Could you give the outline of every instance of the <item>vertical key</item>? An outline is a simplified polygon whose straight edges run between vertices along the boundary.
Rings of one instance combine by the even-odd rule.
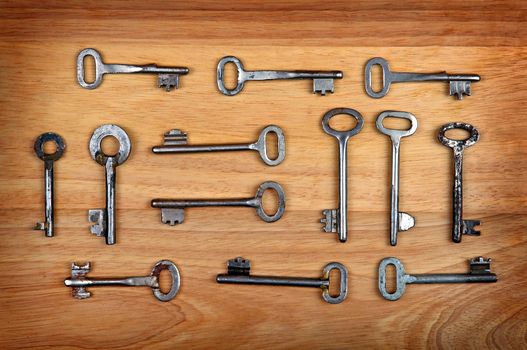
[[[453,199],[453,223],[452,240],[457,243],[461,243],[462,234],[479,236],[481,233],[473,228],[481,224],[480,220],[463,220],[463,196],[462,192],[463,154],[465,149],[476,143],[479,139],[479,132],[475,127],[469,124],[460,122],[444,124],[440,129],[438,134],[438,138],[441,143],[446,146],[452,148],[453,152],[454,164]],[[470,137],[465,140],[459,140],[451,139],[445,136],[446,131],[454,129],[463,129],[470,133]]]
[[[342,71],[245,71],[242,62],[237,58],[233,56],[225,56],[219,62],[217,68],[217,84],[218,88],[224,95],[231,96],[235,95],[242,91],[246,81],[262,81],[273,80],[296,79],[309,79],[313,80],[313,93],[319,93],[324,96],[328,91],[334,93],[334,79],[342,79],[343,75]],[[237,72],[237,86],[233,89],[228,89],[225,85],[224,68],[227,63],[232,63],[236,66]]]
[[[328,264],[324,267],[322,277],[318,278],[294,277],[272,276],[250,276],[250,260],[238,257],[228,261],[228,274],[219,274],[216,279],[217,283],[241,284],[258,285],[291,286],[300,287],[312,287],[321,288],[323,300],[331,304],[337,304],[346,299],[348,291],[348,272],[344,265],[337,262],[333,262]],[[330,295],[329,291],[330,287],[330,272],[337,269],[340,273],[340,278],[339,295],[335,297]]]
[[[393,247],[397,244],[397,237],[398,231],[405,231],[415,226],[415,218],[404,212],[399,212],[399,171],[400,149],[400,142],[402,137],[406,137],[414,134],[418,125],[415,116],[408,112],[388,111],[384,111],[377,117],[376,126],[380,132],[390,137],[392,142],[392,168],[391,191],[391,218],[390,243]],[[410,120],[411,126],[409,130],[399,130],[386,128],[383,124],[384,119],[390,117]]]
[[[93,209],[88,211],[88,220],[94,224],[91,227],[91,233],[100,236],[106,237],[106,244],[111,245],[116,243],[115,230],[115,195],[116,173],[116,168],[127,160],[131,150],[131,145],[130,140],[126,132],[117,125],[105,124],[95,130],[90,140],[89,147],[90,153],[92,157],[96,162],[105,167],[106,181],[106,209]],[[101,148],[101,143],[104,138],[110,136],[116,138],[119,143],[119,152],[115,155],[106,155]]]
[[[386,258],[381,261],[379,265],[378,283],[378,287],[381,294],[385,299],[392,301],[398,300],[403,294],[407,284],[421,284],[444,283],[482,283],[497,282],[497,276],[490,272],[490,267],[491,259],[486,259],[480,256],[470,260],[470,269],[469,273],[461,274],[418,274],[414,275],[406,274],[403,264],[399,259],[392,257]],[[386,267],[392,264],[395,268],[396,289],[393,293],[389,293],[386,288]]]
[[[58,160],[62,155],[65,149],[65,144],[63,138],[59,135],[51,132],[47,132],[40,135],[36,140],[34,145],[34,149],[38,157],[44,161],[45,187],[45,222],[38,222],[33,229],[45,231],[45,237],[54,237],[54,204],[53,206],[54,198],[54,181],[53,177],[54,169],[54,161]],[[49,141],[50,142],[54,142],[56,146],[56,152],[49,154],[44,152],[44,144]]]
[[[320,222],[324,224],[324,232],[338,233],[340,242],[346,242],[347,238],[347,145],[349,138],[360,132],[363,126],[364,121],[360,113],[354,109],[346,108],[336,108],[327,112],[322,119],[322,126],[324,131],[337,139],[339,146],[339,209],[328,209],[323,211],[323,217]],[[353,117],[358,122],[352,130],[344,131],[339,131],[330,127],[329,122],[331,118],[340,114],[344,114]]]

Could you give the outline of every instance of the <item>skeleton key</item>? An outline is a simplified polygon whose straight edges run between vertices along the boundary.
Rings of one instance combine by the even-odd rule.
[[[155,208],[161,208],[161,222],[172,226],[183,223],[184,219],[184,209],[191,207],[231,206],[239,206],[255,208],[258,216],[265,222],[275,222],[281,218],[285,209],[285,195],[281,186],[277,182],[267,181],[260,185],[255,197],[246,199],[201,200],[188,200],[166,199],[155,199],[151,201],[151,206]],[[263,194],[268,189],[272,189],[277,193],[279,202],[277,210],[275,214],[269,215],[264,211],[262,202]]]
[[[115,214],[115,195],[116,173],[116,168],[127,160],[131,150],[131,145],[130,140],[126,132],[117,125],[105,124],[95,130],[90,140],[89,149],[92,157],[96,162],[105,167],[106,179],[106,209],[93,209],[88,211],[88,220],[94,224],[91,227],[91,232],[97,236],[104,236],[106,239],[106,244],[111,245],[116,243]],[[105,155],[101,147],[101,143],[104,138],[110,136],[116,138],[119,143],[119,152],[115,155]]]
[[[418,73],[396,72],[391,72],[388,63],[385,59],[378,57],[368,60],[365,69],[365,90],[370,97],[377,98],[383,97],[387,94],[392,83],[405,82],[441,81],[448,81],[450,88],[450,96],[457,95],[458,99],[463,99],[463,94],[470,96],[471,94],[471,82],[475,82],[480,81],[480,76],[475,74],[464,74],[452,75],[445,72],[431,73]],[[371,79],[371,71],[374,65],[378,65],[382,68],[383,78],[383,86],[381,90],[377,92],[373,91]]]
[[[470,269],[469,273],[461,274],[420,274],[412,275],[406,274],[404,267],[399,259],[392,257],[385,258],[380,263],[379,268],[378,287],[381,294],[385,299],[392,301],[398,300],[404,292],[407,284],[422,284],[445,283],[482,283],[497,282],[497,276],[490,272],[490,267],[491,259],[486,259],[480,256],[470,260]],[[394,293],[389,293],[386,288],[386,269],[387,265],[393,265],[395,269],[396,288]]]
[[[345,266],[337,262],[330,263],[325,266],[321,278],[292,277],[272,276],[250,276],[250,261],[240,257],[228,261],[228,274],[219,274],[216,279],[217,283],[241,284],[258,285],[293,286],[300,287],[314,287],[322,289],[322,298],[327,302],[331,304],[337,304],[342,302],[347,296],[348,290],[347,286],[348,282],[348,272]],[[329,291],[330,283],[329,275],[332,270],[338,270],[340,273],[340,286],[339,295],[335,297],[330,295]]]
[[[53,229],[54,225],[54,208],[53,204],[54,198],[54,182],[53,178],[54,168],[54,161],[58,160],[62,155],[65,149],[65,145],[64,141],[60,135],[51,132],[47,132],[40,135],[36,140],[34,145],[34,149],[38,157],[44,161],[45,173],[45,222],[38,222],[33,229],[45,231],[45,237],[53,237],[54,235]],[[53,141],[56,146],[56,150],[54,153],[48,154],[44,152],[44,144],[49,141]]]
[[[327,112],[322,119],[322,126],[324,131],[328,134],[337,138],[339,145],[339,209],[327,209],[323,211],[323,217],[320,221],[325,224],[323,229],[326,232],[338,233],[340,242],[346,242],[347,238],[347,145],[349,138],[361,131],[364,121],[360,113],[354,109],[346,108],[336,108]],[[339,131],[330,127],[329,122],[332,117],[341,114],[346,114],[356,119],[357,123],[355,127],[351,130],[345,131]]]
[[[104,64],[100,53],[94,49],[90,48],[86,48],[80,52],[77,58],[77,78],[80,85],[86,89],[96,89],[102,82],[103,74],[143,73],[156,74],[158,75],[158,87],[164,87],[167,92],[173,88],[171,87],[179,88],[179,75],[188,75],[189,69],[185,67],[158,67],[154,64],[144,65]],[[91,83],[85,82],[84,67],[84,58],[87,56],[92,56],[95,62],[95,80]]]
[[[108,286],[143,286],[150,287],[155,297],[159,300],[165,302],[169,301],[175,297],[179,290],[180,286],[180,274],[176,265],[172,262],[168,260],[161,260],[155,264],[150,275],[142,277],[130,277],[114,279],[90,279],[86,278],[86,274],[90,272],[90,261],[83,265],[78,265],[72,262],[71,271],[71,278],[64,281],[65,285],[72,288],[72,296],[77,299],[88,299],[92,294],[85,289],[89,287]],[[170,272],[172,281],[169,293],[163,293],[160,288],[159,281],[159,276],[164,269]]]
[[[313,93],[319,93],[325,96],[327,91],[334,93],[334,79],[342,79],[343,75],[342,71],[245,71],[242,62],[237,58],[233,56],[225,56],[219,62],[217,68],[217,84],[218,88],[224,95],[231,96],[235,95],[242,91],[246,81],[260,81],[273,80],[296,79],[313,79]],[[227,63],[232,63],[236,66],[237,72],[237,85],[233,90],[226,88],[224,81],[224,68]]]
[[[397,244],[397,237],[398,231],[406,231],[415,226],[415,218],[404,212],[399,212],[399,171],[400,149],[400,144],[401,138],[413,135],[417,128],[418,124],[415,116],[408,112],[390,111],[384,111],[377,117],[376,126],[380,132],[390,137],[392,142],[392,168],[391,191],[391,218],[390,243],[393,247]],[[389,129],[383,126],[384,119],[390,117],[410,120],[411,125],[410,129],[406,130]]]
[[[261,158],[267,165],[274,166],[279,164],[285,159],[285,138],[282,129],[274,125],[269,125],[262,130],[257,141],[250,144],[211,145],[194,145],[187,146],[187,134],[178,129],[171,130],[164,135],[164,145],[160,146],[156,146],[151,149],[155,153],[179,153],[202,152],[229,151],[254,150],[259,152]],[[278,154],[275,159],[270,159],[267,154],[266,137],[271,132],[275,133],[277,137],[277,143]]]
[[[463,153],[465,149],[476,143],[479,139],[479,131],[472,125],[460,122],[446,124],[441,127],[438,134],[439,141],[444,145],[453,149],[454,159],[454,172],[453,195],[453,223],[452,240],[457,243],[460,243],[462,239],[462,234],[479,236],[481,232],[474,229],[474,227],[480,225],[480,220],[463,220],[463,213],[462,178]],[[470,137],[465,140],[458,140],[450,139],[444,135],[450,129],[463,129],[470,133]]]

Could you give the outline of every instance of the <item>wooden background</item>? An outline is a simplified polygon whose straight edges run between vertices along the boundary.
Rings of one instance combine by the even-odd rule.
[[[160,348],[473,348],[521,349],[527,346],[526,178],[527,160],[526,124],[526,4],[520,1],[403,2],[277,1],[222,2],[206,0],[191,3],[148,1],[98,3],[93,1],[2,1],[0,12],[0,159],[2,163],[0,201],[0,348]],[[88,141],[95,127],[112,122],[128,130],[133,146],[131,158],[117,170],[117,245],[109,246],[89,233],[87,209],[104,206],[104,170],[89,157]],[[316,289],[218,285],[214,276],[226,270],[226,260],[240,255],[252,260],[254,274],[317,276],[328,261],[342,261],[351,271],[348,300],[338,305],[326,304]],[[180,294],[170,303],[159,303],[146,288],[94,288],[92,299],[75,301],[63,283],[72,261],[92,261],[94,277],[148,274],[153,264],[162,258],[174,260],[183,276]],[[177,227],[162,225],[159,210],[149,208],[153,197],[206,198],[250,196],[265,179],[281,182],[287,194],[287,210],[281,221],[267,225],[250,209],[194,209],[186,212],[186,223]],[[333,107],[352,107],[365,117],[364,130],[349,142],[349,241],[339,244],[336,235],[323,233],[318,222],[322,209],[337,207],[337,142],[321,130],[321,116]],[[384,300],[377,291],[377,265],[386,255],[400,258],[410,273],[464,272],[469,258],[479,255],[493,257],[498,284],[413,285],[397,303]],[[247,69],[343,69],[345,78],[336,82],[335,94],[323,97],[311,94],[309,81],[249,83],[241,94],[227,98],[216,90],[215,71],[218,59],[229,54],[242,58]],[[267,123],[283,127],[287,144],[287,160],[277,167],[266,167],[255,152],[160,156],[152,154],[149,148],[161,143],[163,132],[176,127],[188,131],[191,144],[253,141]],[[462,244],[451,243],[451,151],[436,141],[438,127],[453,120],[474,123],[482,134],[479,142],[467,151],[465,159],[465,217],[482,221],[480,237],[464,237]],[[400,209],[415,215],[418,226],[400,236],[398,247],[389,247],[390,140],[375,129],[376,115],[387,109],[410,111],[420,120],[416,134],[402,141]],[[479,73],[483,81],[473,85],[473,95],[460,102],[447,95],[447,83],[396,84],[385,99],[370,99],[363,90],[363,65],[374,55],[386,58],[394,70]],[[155,87],[155,76],[107,76],[98,90],[83,90],[75,80],[75,55],[86,46],[98,49],[106,62],[190,66],[191,72],[181,80],[181,89],[168,93]],[[34,138],[49,130],[64,136],[68,148],[56,166],[56,237],[48,238],[30,228],[43,217],[43,162],[33,154]]]

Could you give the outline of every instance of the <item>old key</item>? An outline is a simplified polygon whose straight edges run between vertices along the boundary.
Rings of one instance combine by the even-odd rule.
[[[224,95],[231,96],[235,95],[242,91],[246,81],[260,81],[273,80],[296,79],[313,79],[313,93],[319,93],[324,96],[328,91],[333,93],[334,89],[334,79],[342,79],[343,75],[342,71],[262,71],[245,71],[242,62],[237,58],[233,56],[225,56],[219,62],[217,68],[217,84],[218,88]],[[224,68],[227,63],[232,63],[236,66],[237,72],[237,86],[233,89],[228,89],[225,85]]]
[[[452,240],[457,243],[460,243],[462,239],[462,234],[479,236],[480,232],[474,229],[474,227],[480,225],[480,220],[463,220],[463,195],[462,190],[463,154],[465,149],[476,143],[479,139],[479,132],[475,127],[469,124],[460,122],[444,124],[440,129],[438,135],[438,140],[445,146],[452,148],[453,152],[454,164],[453,199],[453,221]],[[470,138],[463,140],[457,140],[446,137],[445,132],[453,129],[463,129],[470,133]]]
[[[228,261],[228,274],[218,274],[216,280],[219,283],[262,285],[288,286],[305,287],[313,287],[322,289],[322,297],[327,303],[334,304],[340,303],[346,299],[348,291],[348,272],[345,266],[337,262],[330,263],[325,266],[321,278],[294,277],[274,276],[250,276],[250,261],[240,257]],[[339,294],[336,296],[331,296],[329,292],[330,284],[330,272],[337,269],[340,273],[340,279]]]
[[[80,52],[77,58],[77,79],[80,85],[86,89],[96,89],[102,82],[103,74],[146,73],[158,75],[158,87],[163,87],[166,91],[170,91],[174,86],[177,90],[179,86],[179,76],[188,74],[189,69],[185,67],[158,67],[154,64],[146,65],[107,64],[104,63],[99,52],[92,48],[86,48]],[[95,62],[95,80],[91,83],[85,82],[84,69],[84,58],[87,56],[92,56]]]
[[[50,132],[42,134],[35,140],[34,149],[38,157],[44,161],[45,179],[45,222],[38,222],[33,229],[45,231],[45,237],[54,237],[54,208],[53,204],[54,200],[54,181],[53,177],[54,169],[54,161],[58,160],[62,155],[65,149],[65,144],[63,139],[60,135]],[[56,146],[56,152],[49,154],[44,152],[44,144],[49,141],[50,142],[54,142]]]

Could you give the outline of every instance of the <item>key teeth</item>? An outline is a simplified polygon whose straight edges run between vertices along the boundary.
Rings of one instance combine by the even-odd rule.
[[[473,274],[490,274],[491,272],[491,258],[486,259],[482,256],[479,256],[474,258],[470,260],[470,273]]]
[[[450,96],[456,95],[459,100],[462,100],[464,94],[468,96],[472,95],[471,94],[471,82],[469,81],[450,81]]]
[[[168,93],[174,86],[176,90],[177,89],[179,88],[179,75],[177,74],[159,74],[158,77],[158,87],[163,88],[163,86]]]
[[[237,257],[233,259],[230,259],[227,264],[228,274],[233,275],[249,275],[250,273],[250,260],[246,259],[242,257]]]
[[[313,93],[320,93],[320,95],[325,96],[328,91],[332,93],[334,92],[334,88],[333,79],[325,79],[321,78],[323,79],[313,79]]]
[[[162,223],[167,224],[171,226],[174,226],[178,224],[182,224],[184,221],[184,209],[172,208],[161,208],[161,219]]]
[[[335,233],[337,232],[338,220],[338,209],[327,209],[322,211],[323,217],[320,221],[321,223],[325,224],[323,227],[323,231],[329,233]]]
[[[90,228],[90,232],[98,237],[105,236],[106,232],[106,209],[91,209],[88,213],[88,221],[93,223]]]
[[[186,145],[188,141],[188,139],[187,134],[179,129],[172,129],[164,134],[164,145],[167,146],[182,145]]]
[[[463,234],[467,235],[471,235],[478,236],[481,234],[480,231],[474,229],[475,226],[479,226],[481,223],[481,221],[479,220],[463,220]]]
[[[404,212],[399,212],[399,216],[398,218],[399,228],[398,226],[399,231],[406,231],[415,226],[415,218],[409,214]]]
[[[42,222],[37,222],[34,227],[33,230],[44,231],[48,228],[47,227],[46,223]]]
[[[89,261],[84,264],[76,264],[74,261],[71,265],[71,275],[72,279],[78,279],[83,280],[90,271],[91,269],[91,265]],[[77,299],[86,299],[90,297],[91,293],[86,290],[86,287],[73,287],[71,292],[73,297]]]

